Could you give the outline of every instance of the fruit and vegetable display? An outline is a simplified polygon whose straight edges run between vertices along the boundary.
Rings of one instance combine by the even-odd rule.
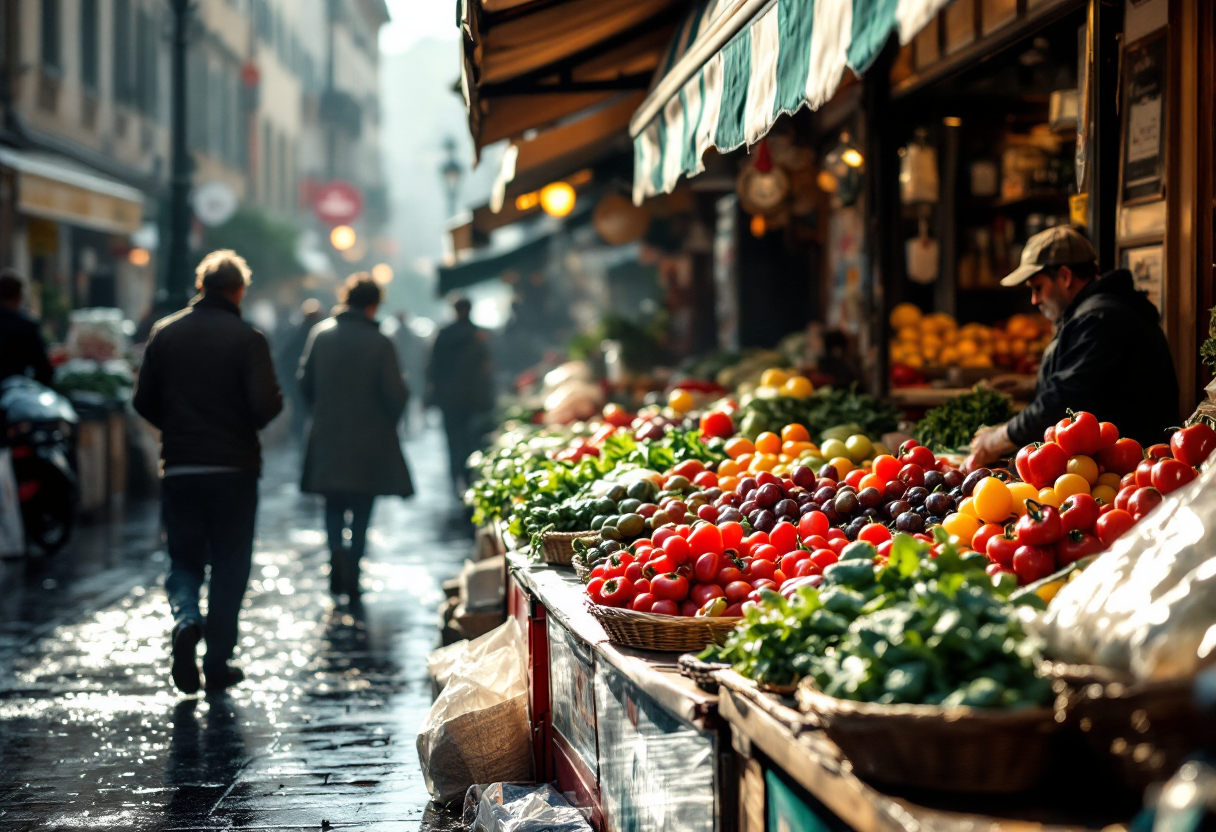
[[[986,369],[998,367],[1021,373],[1034,373],[1051,337],[1051,325],[1044,316],[1018,314],[992,328],[975,322],[961,325],[951,316],[944,313],[925,314],[912,303],[901,303],[890,312],[889,321],[893,335],[889,350],[893,379],[898,373],[897,368],[914,371],[930,368],[956,367]]]
[[[857,425],[855,432],[879,437],[898,428],[899,409],[852,389],[822,388],[812,391],[806,378],[788,376],[782,370],[768,370],[762,379],[762,383],[753,394],[740,399],[741,408],[736,417],[739,433],[753,440],[762,432],[778,432],[786,424],[801,424],[813,435],[817,436],[827,429],[843,425]]]
[[[981,426],[993,426],[1005,423],[1014,416],[1010,396],[979,385],[971,392],[951,398],[939,407],[929,410],[917,424],[912,436],[922,444],[938,452],[953,452],[966,449],[975,433]]]
[[[907,535],[896,535],[888,557],[880,556],[872,545],[860,541],[845,548],[840,561],[825,568],[819,580],[787,594],[764,590],[722,647],[709,646],[701,658],[729,663],[736,671],[762,684],[789,685],[808,675],[822,692],[837,698],[892,704],[900,703],[1015,708],[1045,705],[1052,697],[1049,683],[1035,675],[1038,644],[1025,638],[1008,595],[1008,586],[990,580],[984,569],[985,558],[974,553],[961,553],[954,543],[944,540],[935,546]]]

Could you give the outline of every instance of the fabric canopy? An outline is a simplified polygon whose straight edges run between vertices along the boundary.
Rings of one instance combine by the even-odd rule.
[[[498,278],[507,271],[528,272],[545,268],[552,235],[546,234],[522,244],[514,249],[503,252],[497,252],[469,259],[454,266],[441,266],[438,271],[438,291],[440,295],[485,281]]]
[[[892,32],[898,32],[901,43],[908,43],[950,0],[699,0],[679,27],[649,93],[630,124],[635,156],[634,201],[639,204],[649,196],[672,191],[681,175],[693,176],[704,170],[702,156],[710,147],[726,152],[754,143],[767,134],[778,117],[805,107],[818,108],[833,96],[847,67],[860,75],[874,62]]]
[[[660,62],[686,0],[462,0],[460,17],[464,38],[462,88],[468,109],[470,130],[477,151],[498,140],[519,138],[529,130],[548,128],[589,108],[609,102],[623,92],[643,93]]]

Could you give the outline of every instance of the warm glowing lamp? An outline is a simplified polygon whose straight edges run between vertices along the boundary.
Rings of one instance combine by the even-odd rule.
[[[381,286],[386,286],[394,279],[394,273],[392,267],[386,263],[379,263],[372,268],[371,274],[375,282]]]
[[[564,217],[570,214],[575,206],[576,194],[572,186],[564,181],[558,181],[545,186],[540,192],[540,201],[542,209],[551,216],[558,217]]]
[[[357,240],[356,232],[350,226],[344,225],[340,225],[332,229],[330,236],[330,240],[333,247],[339,251],[345,251],[351,249],[355,244]]]
[[[134,266],[141,267],[148,265],[150,261],[150,252],[146,249],[137,247],[131,249],[128,254],[128,262]]]

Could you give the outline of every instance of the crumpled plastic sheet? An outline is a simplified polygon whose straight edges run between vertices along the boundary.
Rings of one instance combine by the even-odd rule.
[[[505,647],[515,647],[519,650],[521,666],[526,666],[527,656],[520,625],[514,618],[509,618],[504,624],[472,640],[462,640],[436,650],[427,656],[428,675],[436,681],[438,688],[442,689],[453,675],[462,675],[484,662],[487,655]]]
[[[599,755],[599,781],[602,807],[608,828],[620,832],[715,832],[718,812],[715,784],[717,779],[717,739],[714,733],[699,730],[675,717],[613,667],[597,661],[595,689]]]
[[[1216,465],[1211,466],[1190,484],[1172,494],[1072,582],[1061,589],[1045,613],[1027,620],[1027,630],[1045,639],[1050,656],[1070,662],[1097,665],[1129,672],[1142,681],[1188,678],[1216,660]]]
[[[591,828],[583,814],[550,785],[523,786],[506,783],[495,783],[487,785],[475,785],[470,787],[465,797],[462,819],[469,832],[590,832]]]

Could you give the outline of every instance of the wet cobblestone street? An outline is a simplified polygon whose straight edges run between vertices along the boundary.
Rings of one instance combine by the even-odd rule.
[[[34,567],[7,562],[0,576],[0,830],[85,829],[205,830],[230,829],[422,829],[428,798],[416,757],[415,734],[431,701],[424,656],[434,647],[442,581],[455,575],[472,546],[446,478],[446,451],[441,435],[431,428],[406,444],[406,452],[420,493],[410,501],[383,498],[376,503],[364,572],[364,612],[357,617],[335,606],[328,592],[328,563],[318,499],[298,493],[294,451],[270,452],[262,483],[253,571],[243,613],[237,661],[248,678],[228,694],[184,697],[170,683],[168,657],[169,609],[161,584],[165,556],[155,551],[155,506],[133,506],[122,526],[84,527],[64,558],[95,565],[73,570],[71,561]]]

